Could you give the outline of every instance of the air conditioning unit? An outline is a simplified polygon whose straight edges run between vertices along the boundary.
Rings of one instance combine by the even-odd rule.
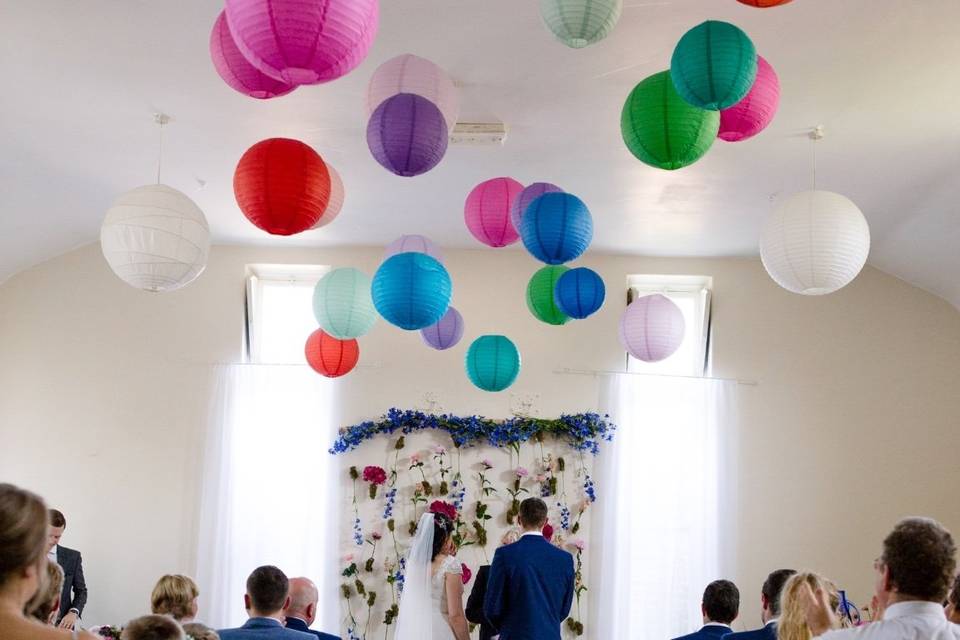
[[[506,138],[507,132],[506,126],[502,123],[479,123],[457,122],[449,136],[449,143],[459,145],[471,145],[475,146],[503,144]]]

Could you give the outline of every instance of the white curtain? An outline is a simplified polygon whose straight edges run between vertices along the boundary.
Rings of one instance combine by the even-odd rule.
[[[315,581],[321,594],[316,629],[335,632],[339,627],[337,608],[337,461],[327,452],[336,434],[334,384],[304,366],[231,365],[218,368],[204,461],[204,484],[201,502],[197,576],[201,594],[199,619],[215,628],[237,626],[247,619],[243,603],[246,578],[255,567],[273,563],[290,577],[305,576]]]
[[[711,581],[726,576],[733,566],[734,462],[730,454],[736,439],[736,383],[702,379],[628,374],[612,376],[605,380],[600,404],[619,428],[613,443],[602,450],[596,468],[598,498],[591,522],[594,555],[592,568],[591,623],[598,638],[630,638],[636,640],[661,640],[686,634],[701,628],[700,604],[704,587]]]

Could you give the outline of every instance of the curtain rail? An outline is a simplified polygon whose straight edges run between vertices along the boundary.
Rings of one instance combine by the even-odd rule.
[[[754,381],[716,377],[650,373],[609,370],[581,369],[565,368],[557,368],[552,373],[566,375],[589,375],[593,376],[606,375],[626,375],[669,378],[711,380],[727,382],[733,382],[743,386],[759,386],[759,381]]]

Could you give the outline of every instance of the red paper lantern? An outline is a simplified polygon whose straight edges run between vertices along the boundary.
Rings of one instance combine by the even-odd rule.
[[[238,163],[234,176],[234,191],[237,202],[244,215],[256,226],[274,235],[292,235],[314,227],[326,209],[330,198],[331,180],[326,164],[311,147],[300,141],[283,138],[271,138],[257,143],[245,152]]]
[[[337,340],[319,328],[309,336],[305,346],[305,353],[308,364],[317,372],[329,378],[339,377],[348,373],[356,366],[359,356],[359,348],[357,339]]]
[[[739,0],[737,1],[743,4],[759,8],[768,8],[787,4],[793,0]]]

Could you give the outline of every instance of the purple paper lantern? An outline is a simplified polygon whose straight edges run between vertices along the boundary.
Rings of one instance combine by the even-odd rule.
[[[685,329],[685,320],[682,312],[676,304],[668,298],[658,293],[639,298],[628,305],[621,318],[619,336],[621,344],[633,357],[646,362],[658,362],[667,358],[677,351],[683,340]]]
[[[461,340],[464,330],[464,324],[462,316],[454,307],[450,306],[444,316],[435,324],[419,330],[424,343],[436,350],[446,350],[456,345]]]
[[[396,175],[410,177],[422,174],[436,166],[444,156],[448,142],[448,130],[442,114],[429,100],[417,95],[400,93],[382,102],[372,114],[367,129],[367,140],[369,149],[379,164]]]
[[[529,205],[537,198],[545,193],[562,192],[563,190],[557,186],[550,183],[542,182],[538,182],[525,187],[515,199],[511,205],[510,216],[514,228],[519,233],[522,217]]]
[[[400,253],[411,252],[423,253],[432,257],[443,264],[443,254],[437,245],[427,237],[413,234],[415,235],[402,235],[387,246],[385,252],[385,259]]]
[[[228,29],[225,13],[221,12],[215,23],[210,37],[209,48],[212,61],[217,72],[227,85],[242,94],[259,99],[268,99],[288,94],[294,90],[297,86],[284,83],[264,74],[247,61],[235,43]]]

